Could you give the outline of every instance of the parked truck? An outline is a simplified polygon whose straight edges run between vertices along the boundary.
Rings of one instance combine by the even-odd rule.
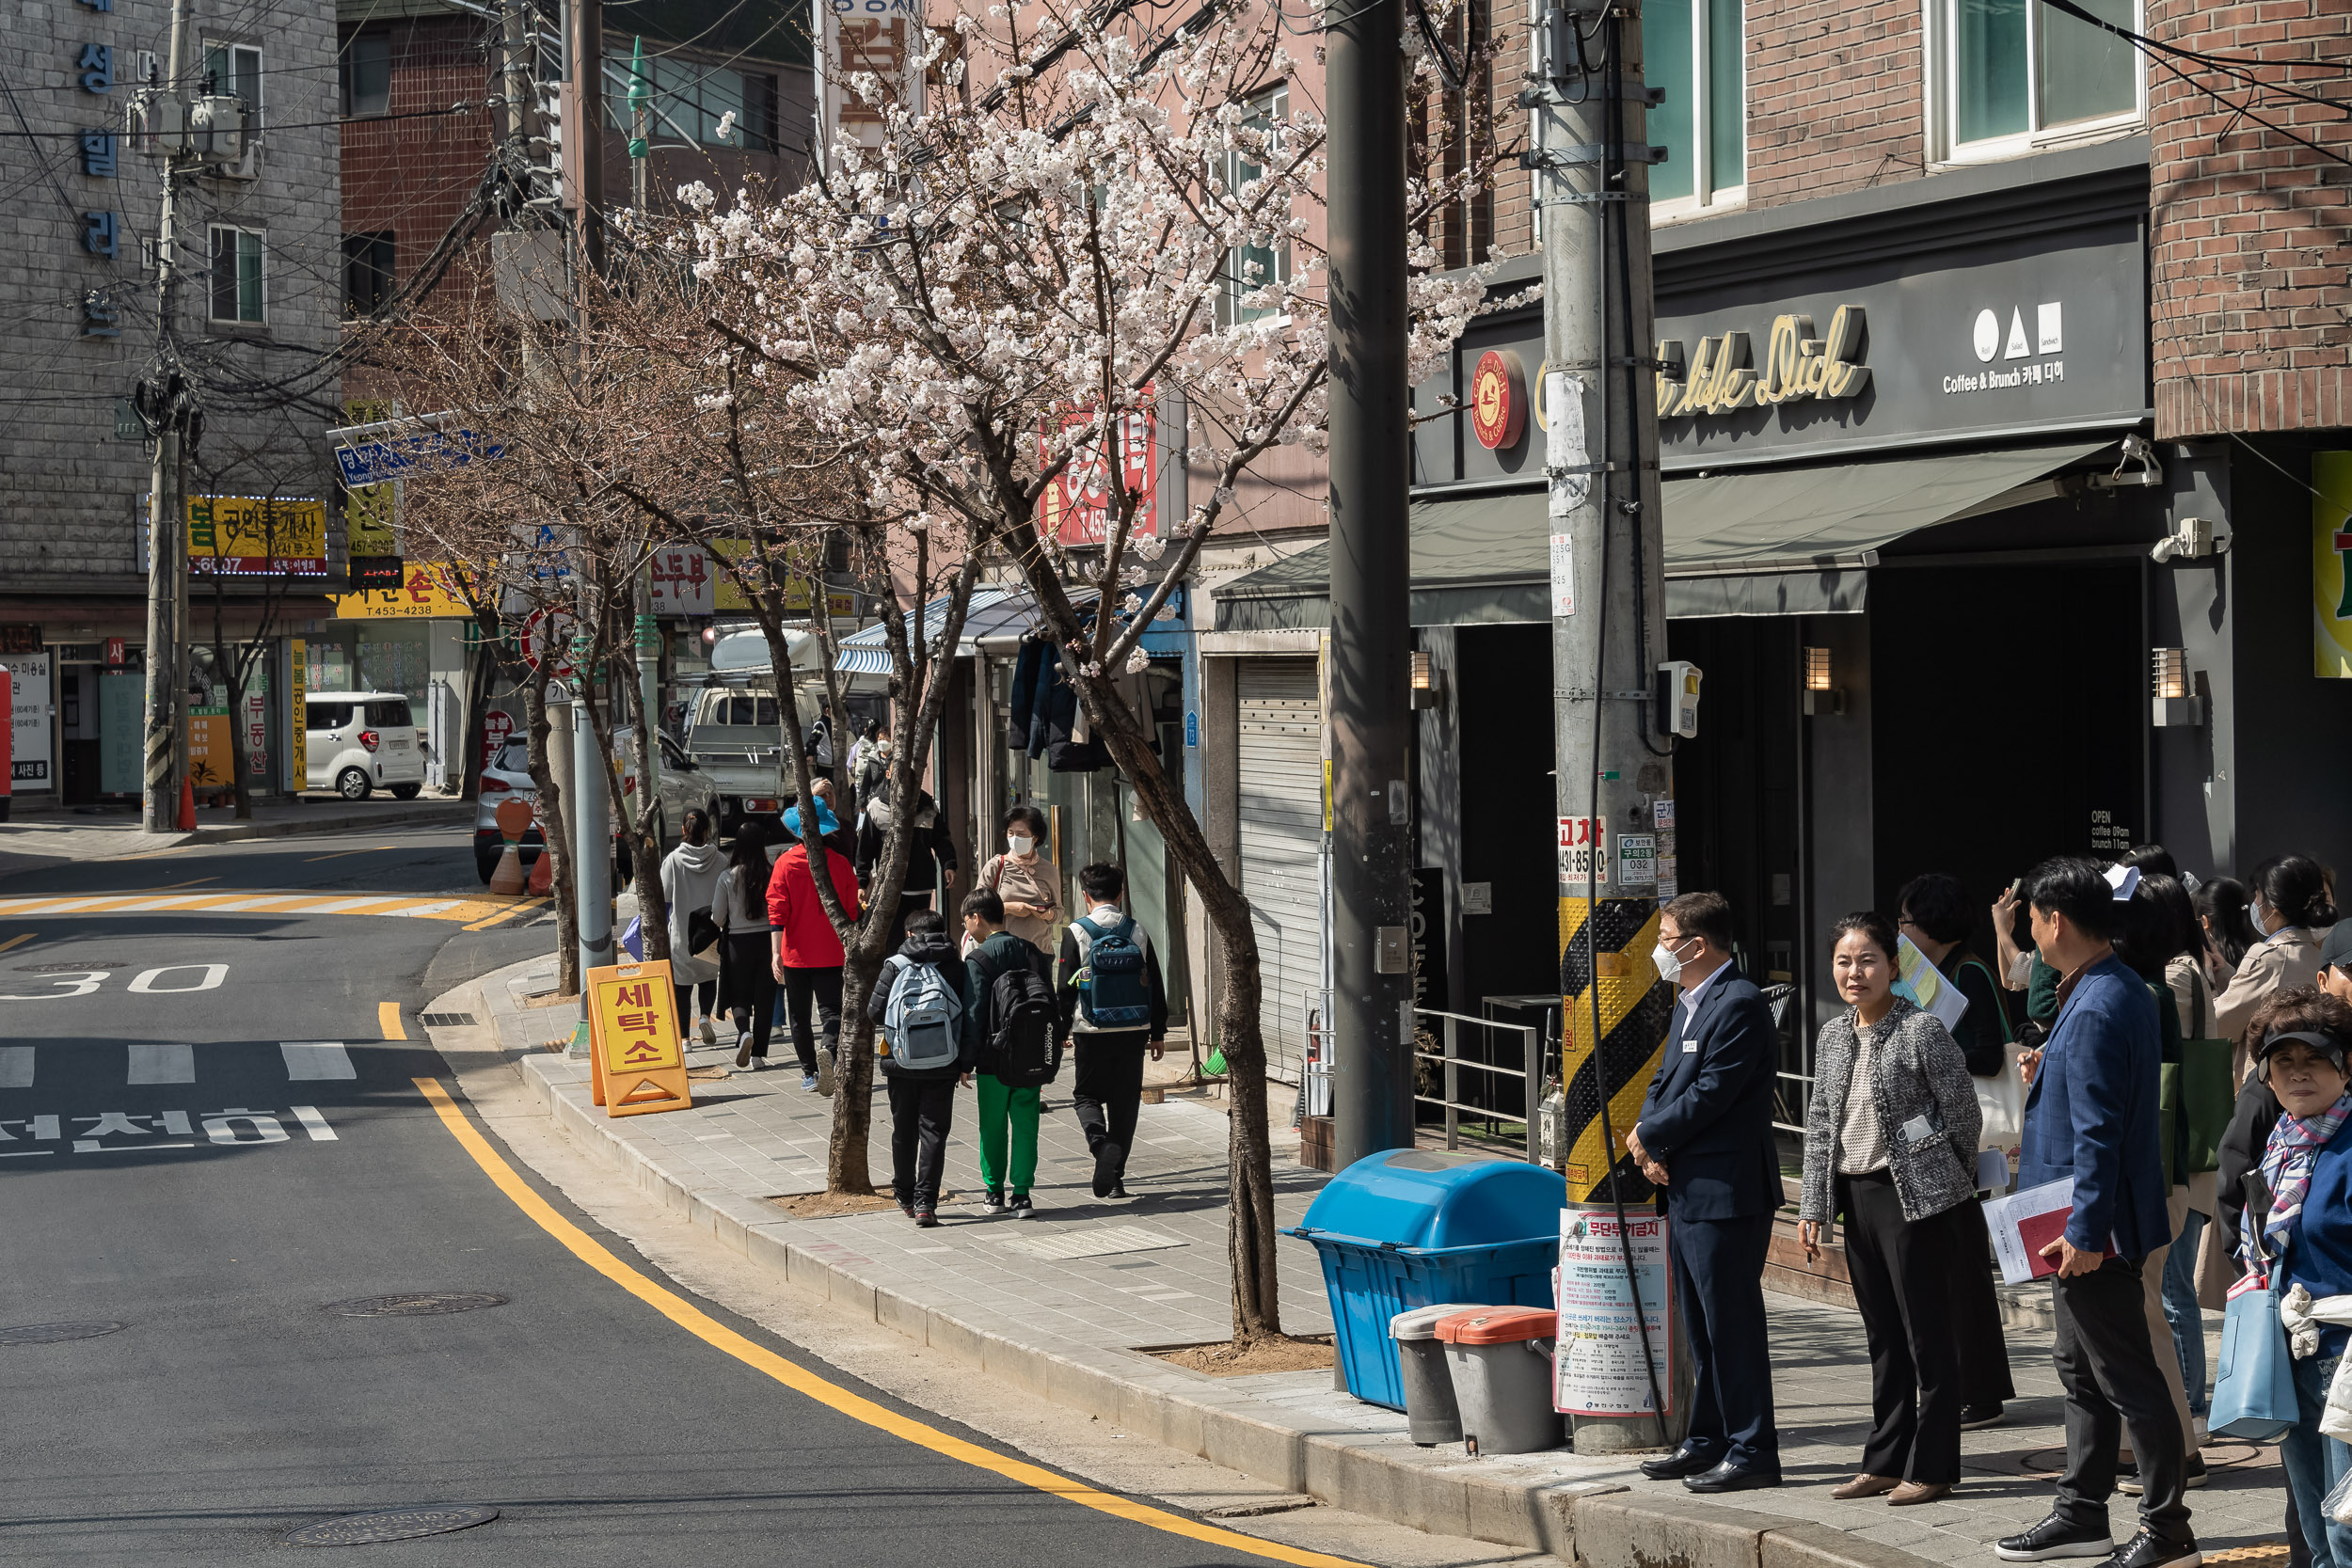
[[[709,684],[692,699],[684,728],[684,747],[696,767],[717,792],[723,832],[731,836],[746,820],[774,825],[798,792],[783,747],[781,721],[784,709],[773,658],[764,633],[756,628],[723,635],[713,645]],[[804,736],[818,716],[822,692],[822,645],[814,632],[787,631],[787,673],[800,735]]]

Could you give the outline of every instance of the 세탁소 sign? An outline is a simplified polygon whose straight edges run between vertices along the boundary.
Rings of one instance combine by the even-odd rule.
[[[668,960],[590,969],[586,977],[591,995],[592,1099],[613,1117],[691,1106],[682,1039]]]

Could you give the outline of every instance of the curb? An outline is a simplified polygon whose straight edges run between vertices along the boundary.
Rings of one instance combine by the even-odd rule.
[[[439,803],[366,813],[326,814],[266,821],[233,822],[201,827],[179,836],[177,842],[190,844],[214,844],[365,829],[434,823],[465,823],[472,814],[472,802],[447,801]]]
[[[1007,1324],[980,1313],[951,1314],[856,1273],[857,1259],[836,1244],[795,1240],[803,1226],[728,1191],[691,1185],[644,1150],[613,1135],[581,1093],[581,1065],[556,1053],[501,1052],[525,1088],[572,1145],[725,1246],[796,1287],[1028,1392],[1158,1443],[1348,1511],[1422,1530],[1548,1553],[1586,1568],[1931,1568],[1929,1560],[1807,1521],[1642,1493],[1603,1479],[1539,1481],[1471,1473],[1479,1462],[1398,1451],[1382,1438],[1356,1430],[1302,1424],[1244,1391],[1137,1353],[1068,1341],[1023,1342]],[[511,973],[500,970],[470,984],[487,1023],[493,991]]]

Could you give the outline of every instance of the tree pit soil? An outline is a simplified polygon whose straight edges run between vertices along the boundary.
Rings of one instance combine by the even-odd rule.
[[[897,1200],[886,1192],[865,1195],[815,1193],[769,1196],[767,1200],[795,1219],[811,1220],[857,1215],[897,1210]],[[941,1210],[960,1199],[961,1195],[943,1192],[938,1199]]]
[[[1272,1336],[1258,1339],[1244,1349],[1229,1342],[1146,1348],[1145,1354],[1211,1377],[1232,1377],[1256,1374],[1331,1369],[1334,1364],[1334,1346],[1329,1336],[1295,1337]]]

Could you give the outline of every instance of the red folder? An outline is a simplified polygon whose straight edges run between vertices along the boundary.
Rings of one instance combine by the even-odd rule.
[[[2019,1219],[2018,1233],[2027,1256],[2032,1277],[2038,1278],[2057,1274],[2058,1259],[2042,1256],[2042,1250],[2062,1235],[2073,1212],[2071,1206]],[[2117,1256],[2115,1249],[2111,1243],[2105,1250],[2104,1256]]]

